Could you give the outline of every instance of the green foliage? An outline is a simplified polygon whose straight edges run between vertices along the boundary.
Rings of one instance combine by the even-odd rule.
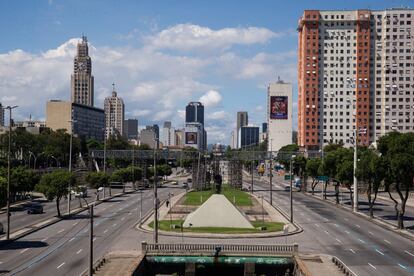
[[[222,193],[229,201],[233,203],[235,198],[237,206],[252,206],[252,200],[250,194],[228,186],[223,186]],[[184,204],[187,205],[200,205],[206,201],[210,196],[215,193],[211,190],[205,191],[196,191],[188,192],[185,199]]]
[[[290,163],[292,156],[292,155],[297,154],[295,153],[299,151],[299,146],[296,144],[291,144],[283,146],[278,152],[277,159],[281,164],[283,164],[286,170],[290,170]]]
[[[100,187],[107,186],[107,185],[109,181],[109,175],[103,172],[90,172],[86,177],[85,179],[89,184],[91,188],[97,189]]]
[[[56,200],[57,212],[58,216],[61,216],[59,205],[61,198],[67,195],[69,190],[69,186],[73,187],[75,183],[75,179],[72,173],[65,170],[57,170],[50,173],[43,175],[40,181],[36,186],[36,190],[44,194],[48,200]]]
[[[142,169],[138,167],[136,167],[130,166],[130,167],[119,169],[113,172],[111,176],[110,177],[110,181],[113,182],[124,182],[122,183],[128,182],[137,181],[142,179]]]
[[[107,149],[110,150],[123,150],[130,149],[131,147],[131,146],[126,138],[118,134],[114,135],[111,135],[107,141]]]
[[[309,159],[306,164],[306,174],[314,179],[318,179],[316,178],[321,175],[319,173],[322,163],[322,160],[319,158],[315,158],[313,159]]]
[[[0,206],[4,206],[6,205],[7,191],[7,179],[4,177],[0,176]]]

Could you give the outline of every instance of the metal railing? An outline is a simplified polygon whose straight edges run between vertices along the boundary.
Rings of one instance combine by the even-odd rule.
[[[338,258],[334,256],[332,257],[332,261],[345,275],[350,276],[357,276],[357,274],[356,274],[349,268]]]
[[[248,245],[226,244],[149,244],[145,242],[142,242],[142,250],[143,254],[171,254],[184,253],[188,254],[205,253],[209,253],[214,254],[218,249],[220,253],[227,254],[238,254],[283,255],[296,255],[298,252],[298,244],[284,245]]]

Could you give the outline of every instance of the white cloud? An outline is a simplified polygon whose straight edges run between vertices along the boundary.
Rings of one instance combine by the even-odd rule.
[[[147,40],[149,47],[157,49],[171,49],[185,51],[197,49],[198,50],[206,50],[210,51],[214,49],[224,50],[229,48],[233,45],[240,45],[263,44],[271,39],[282,35],[265,28],[252,27],[244,28],[225,28],[217,30],[213,30],[209,28],[191,24],[178,24],[162,31],[154,35],[147,37]]]
[[[218,91],[214,90],[209,90],[208,92],[199,98],[199,100],[204,106],[209,107],[214,107],[218,105],[221,102],[222,98],[221,94]]]
[[[230,114],[227,112],[222,110],[220,111],[216,111],[212,113],[208,113],[206,114],[206,118],[210,120],[226,120],[230,119]]]

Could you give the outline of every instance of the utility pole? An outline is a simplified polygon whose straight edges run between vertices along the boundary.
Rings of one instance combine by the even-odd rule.
[[[353,176],[353,188],[354,192],[353,197],[353,210],[354,212],[358,212],[358,187],[356,174],[357,166],[357,140],[358,142],[357,133],[357,123],[355,120],[354,139],[354,149]]]
[[[293,166],[293,158],[297,157],[295,156],[297,155],[293,155],[291,156],[290,165],[290,222],[293,223],[293,190],[292,192],[293,188],[292,182],[293,180],[292,170]]]
[[[154,143],[154,153],[153,151],[154,159],[154,243],[157,244],[158,242],[158,206],[157,187],[157,183],[156,164],[156,153],[157,143],[157,139],[155,136]]]
[[[253,194],[254,178],[254,174],[253,176],[254,172],[254,161],[252,161],[251,164],[251,178],[252,176],[251,182],[252,180],[251,185],[251,193]]]
[[[70,144],[69,157],[69,164],[68,169],[70,173],[72,170],[72,153],[73,137],[73,133],[74,129],[73,128],[73,123],[77,121],[73,120],[68,121],[71,123]],[[68,214],[70,214],[71,208],[71,186],[69,182],[68,200],[68,204],[67,206],[68,212],[67,210]]]
[[[274,205],[272,203],[272,185],[273,171],[272,173],[273,165],[272,163],[273,159],[272,144],[272,140],[274,139],[270,139],[270,166],[269,171],[270,175],[270,179],[269,184],[270,182],[270,205]]]
[[[103,163],[103,171],[105,175],[106,173],[106,135],[105,131],[106,133],[106,129],[105,127],[104,136],[104,155],[103,160],[104,158]],[[103,194],[104,200],[105,198],[105,188],[106,188],[104,185]]]
[[[10,210],[10,182],[11,152],[11,141],[12,121],[12,109],[19,107],[17,106],[6,106],[8,107],[4,108],[9,110],[9,125],[8,154],[8,169],[7,173],[8,177],[7,190],[7,226],[6,239],[9,240],[10,238],[10,215],[11,217]]]
[[[93,265],[93,222],[94,224],[93,220],[94,212],[93,205],[92,203],[89,207],[90,217],[90,226],[89,245],[89,276],[92,276],[94,272]]]

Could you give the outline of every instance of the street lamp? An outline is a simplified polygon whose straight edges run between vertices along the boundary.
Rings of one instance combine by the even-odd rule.
[[[154,161],[154,243],[157,244],[158,242],[158,205],[157,188],[157,184],[156,165],[156,153],[158,138],[155,137],[154,140],[154,149],[153,153]]]
[[[293,176],[292,174],[293,160],[296,156],[297,155],[293,155],[291,156],[290,165],[290,222],[293,223],[293,193],[292,188],[293,190],[292,180]]]
[[[11,154],[11,140],[12,120],[12,109],[19,107],[17,106],[6,106],[8,107],[4,108],[9,110],[9,128],[8,155],[8,169],[7,176],[8,174],[7,193],[7,228],[6,239],[9,240],[10,238],[10,215],[11,217],[10,210],[10,172],[11,160],[10,162]]]
[[[29,169],[30,167],[30,160],[32,155],[34,159],[34,163],[33,168],[35,171],[36,167],[36,159],[37,159],[34,153],[30,151],[29,152]]]
[[[73,136],[73,123],[77,122],[77,121],[72,119],[67,122],[71,123],[70,141],[69,159],[69,164],[68,169],[70,173],[72,170],[72,154]],[[71,194],[71,186],[69,182],[68,200],[68,205],[67,210],[68,208],[68,214],[70,214],[70,210]]]
[[[107,127],[103,128],[104,132],[104,150],[103,167],[103,171],[105,175],[106,173],[106,145],[107,147],[106,142],[106,128]],[[104,184],[103,193],[103,197],[105,200],[105,186]]]
[[[270,205],[274,205],[272,203],[272,185],[273,171],[272,173],[273,166],[273,162],[272,164],[273,159],[272,144],[273,139],[270,139],[270,169],[269,168],[270,176],[270,182],[269,180],[270,186]]]
[[[358,190],[356,173],[357,167],[357,139],[358,141],[357,134],[357,126],[356,128],[357,123],[355,121],[354,138],[354,154],[353,159],[354,157],[353,164],[353,188],[354,192],[353,201],[353,210],[354,212],[358,212]]]

